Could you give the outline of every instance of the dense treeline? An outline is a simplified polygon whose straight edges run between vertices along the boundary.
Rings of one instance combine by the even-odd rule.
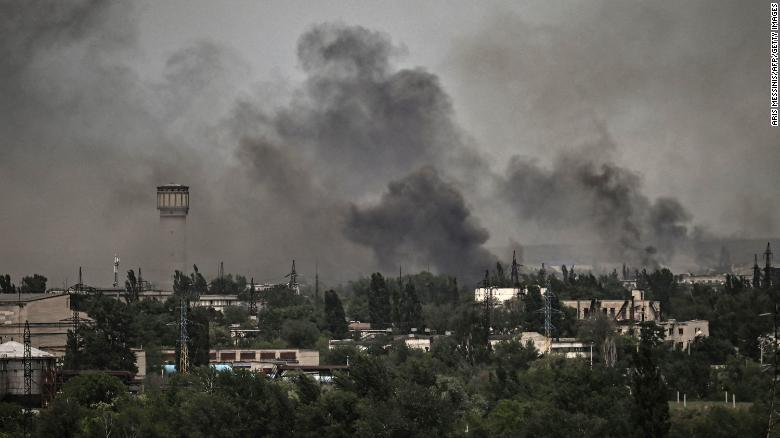
[[[29,420],[38,436],[267,436],[662,436],[757,436],[764,433],[771,373],[759,360],[771,357],[771,345],[761,341],[772,329],[771,315],[777,290],[763,290],[730,278],[725,288],[680,285],[669,270],[637,273],[640,286],[661,303],[666,318],[710,320],[710,337],[696,342],[684,352],[669,347],[658,328],[643,327],[641,339],[615,334],[614,322],[603,317],[580,321],[567,309],[555,313],[556,336],[575,336],[594,345],[594,361],[541,356],[533,347],[512,340],[519,331],[543,331],[542,296],[538,285],[545,285],[559,298],[627,298],[630,292],[622,287],[616,273],[600,276],[568,270],[563,275],[540,271],[524,275],[518,281],[529,293],[491,310],[486,328],[484,306],[473,303],[473,286],[459,285],[455,279],[426,272],[400,278],[385,277],[377,273],[317,295],[305,287],[300,295],[281,285],[261,293],[257,316],[244,307],[230,307],[221,312],[203,308],[189,308],[192,375],[175,377],[161,386],[159,349],[176,347],[180,298],[193,299],[213,288],[197,270],[190,275],[176,274],[175,296],[165,302],[137,300],[137,284],[128,272],[125,301],[94,295],[75,302],[90,318],[70,337],[65,367],[88,370],[134,370],[130,347],[143,345],[148,355],[147,393],[130,398],[125,388],[105,375],[93,374],[70,381],[48,409]],[[337,375],[332,385],[321,385],[304,376],[274,382],[262,375],[241,372],[218,373],[206,367],[208,348],[238,346],[250,348],[295,347],[320,349],[321,364],[350,364],[350,372]],[[365,352],[349,348],[329,349],[327,340],[348,337],[347,320],[361,320],[403,335],[413,328],[451,335],[436,338],[430,352],[408,349],[404,343],[388,335],[367,342]],[[18,436],[25,420],[15,406],[3,403],[0,407],[0,435]],[[709,408],[669,406],[678,393]],[[232,338],[229,332],[234,327],[260,330],[256,337]],[[512,286],[500,266],[489,274],[491,283]],[[723,402],[725,390],[741,403],[735,410]],[[487,344],[488,335],[508,339],[491,348]],[[228,275],[218,287],[235,290],[227,284]]]

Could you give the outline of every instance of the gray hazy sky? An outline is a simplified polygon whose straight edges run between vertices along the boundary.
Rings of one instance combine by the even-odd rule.
[[[182,0],[103,5],[98,1],[53,2],[37,9],[23,1],[6,3],[0,22],[0,91],[7,97],[0,106],[0,233],[8,242],[0,251],[0,270],[19,276],[40,270],[59,285],[82,264],[98,283],[108,284],[113,253],[123,256],[123,269],[149,263],[155,241],[154,185],[172,180],[193,185],[190,258],[209,272],[223,259],[230,269],[275,281],[288,267],[290,258],[302,259],[308,271],[318,259],[336,282],[377,268],[377,250],[387,246],[370,223],[360,236],[344,237],[343,225],[373,215],[397,217],[392,204],[413,205],[420,179],[443,196],[441,209],[459,211],[458,221],[439,240],[455,240],[462,230],[471,236],[474,253],[508,244],[608,240],[610,220],[593,221],[592,216],[637,215],[626,227],[656,227],[641,238],[669,240],[669,230],[684,222],[686,235],[765,237],[780,235],[776,197],[779,187],[780,129],[769,127],[768,2],[712,1],[479,1],[232,1]],[[402,144],[430,143],[403,159],[389,153],[387,161],[346,173],[338,163],[365,151],[364,145],[334,149],[343,133],[322,130],[332,114],[353,117],[367,107],[366,129],[351,132],[408,155]],[[304,68],[302,58],[315,63],[329,46],[310,41],[308,55],[300,56],[301,38],[322,22],[342,24],[341,36],[370,41],[347,57]],[[372,78],[358,86],[362,100],[335,105],[322,94],[354,92],[349,62],[374,51]],[[525,169],[538,177],[529,184],[564,180],[548,198],[527,193],[512,197],[516,169]],[[592,211],[556,206],[575,197],[601,202],[616,184],[629,204]],[[554,209],[537,203],[538,209],[567,220],[534,215],[511,203],[518,199],[553,203]],[[595,188],[583,184],[614,164],[622,177]],[[398,109],[401,102],[422,110],[417,119],[384,118],[384,111]],[[393,254],[425,254],[428,249],[406,242],[392,248]],[[417,127],[407,138],[390,135],[398,122]],[[382,198],[393,180],[410,191]],[[586,165],[569,181],[567,165],[578,160]],[[663,206],[679,206],[681,210],[656,223]],[[440,171],[410,176],[427,164]],[[409,236],[430,235],[424,226]],[[659,198],[677,198],[674,202],[654,203]]]

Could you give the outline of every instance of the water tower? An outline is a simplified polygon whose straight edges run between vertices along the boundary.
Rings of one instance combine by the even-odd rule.
[[[161,270],[162,287],[172,289],[174,270],[186,272],[187,261],[186,254],[186,220],[189,209],[189,187],[177,184],[168,184],[157,187],[157,208],[160,213],[160,219]]]

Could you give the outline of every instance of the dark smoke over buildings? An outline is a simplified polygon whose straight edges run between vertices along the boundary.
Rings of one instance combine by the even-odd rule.
[[[380,268],[432,268],[458,274],[481,271],[495,259],[487,250],[509,241],[561,243],[572,237],[601,244],[604,257],[637,264],[668,263],[704,232],[690,228],[703,217],[691,206],[704,193],[726,193],[739,204],[714,203],[706,209],[713,222],[754,224],[758,234],[776,231],[775,214],[747,182],[737,189],[707,179],[708,172],[671,172],[664,180],[680,181],[681,190],[658,189],[658,174],[676,154],[711,145],[714,153],[693,159],[719,170],[734,145],[755,145],[766,160],[726,160],[728,166],[752,161],[760,182],[777,151],[775,138],[759,127],[731,120],[732,114],[757,111],[758,105],[706,113],[690,109],[727,108],[724,102],[756,102],[754,91],[742,89],[765,78],[743,72],[759,52],[749,35],[709,34],[718,44],[695,40],[696,65],[684,69],[689,54],[681,44],[701,20],[695,7],[683,7],[685,20],[675,21],[668,7],[627,8],[613,3],[568,20],[562,29],[518,23],[514,14],[502,14],[498,24],[486,23],[484,32],[463,35],[468,44],[453,43],[451,48],[461,83],[414,66],[401,68],[403,35],[341,24],[315,24],[301,34],[296,50],[301,81],[256,78],[247,56],[215,41],[193,41],[168,53],[157,73],[138,68],[144,33],[138,28],[144,13],[128,2],[76,1],[0,2],[0,270],[17,278],[39,270],[58,286],[83,266],[89,282],[109,284],[113,254],[121,255],[124,269],[142,266],[148,278],[168,276],[153,267],[158,216],[154,206],[154,186],[170,182],[189,183],[192,195],[188,226],[189,258],[208,274],[224,259],[226,269],[275,279],[295,257],[303,267],[318,264],[338,282]],[[653,161],[635,160],[634,149],[648,150],[661,131],[691,140],[681,147],[671,139]],[[714,20],[754,22],[753,13],[713,7]],[[724,44],[741,57],[721,69],[706,68]],[[675,67],[659,78],[644,75],[655,70],[650,57]],[[693,97],[667,114],[656,109],[688,93]],[[593,26],[604,14],[621,29],[615,42],[608,26]],[[693,86],[702,75],[699,66],[721,87]],[[490,134],[471,136],[475,117]],[[623,35],[640,35],[626,43]]]
[[[462,195],[453,185],[443,181],[434,168],[425,167],[398,181],[391,182],[378,204],[365,207],[352,207],[346,225],[346,234],[355,241],[370,246],[385,269],[391,269],[400,262],[410,263],[414,266],[425,266],[429,264],[438,271],[460,273],[475,277],[475,268],[482,266],[492,266],[496,258],[482,247],[489,237],[487,230],[481,227],[466,205]]]
[[[624,261],[633,265],[653,267],[670,261],[676,250],[687,248],[689,215],[676,199],[670,198],[649,199],[641,190],[642,180],[637,174],[610,161],[608,156],[617,148],[605,133],[599,143],[583,146],[576,151],[562,152],[548,169],[534,160],[514,156],[510,162],[501,191],[516,212],[520,221],[529,220],[537,222],[546,229],[564,229],[579,235],[583,241],[597,241],[604,249],[603,259],[614,262]]]
[[[262,136],[263,140],[244,141],[241,154],[250,158],[251,173],[261,175],[261,190],[269,190],[281,209],[296,206],[289,214],[305,217],[311,230],[334,232],[333,226],[344,220],[340,228],[351,242],[370,248],[382,268],[391,269],[401,264],[414,269],[429,266],[441,271],[455,273],[478,272],[494,258],[480,246],[488,239],[488,231],[477,226],[455,184],[446,184],[433,167],[426,167],[407,175],[419,166],[438,166],[460,176],[466,173],[457,163],[465,163],[469,154],[453,121],[451,105],[436,76],[421,70],[394,70],[390,58],[398,51],[385,35],[359,27],[325,24],[316,26],[300,38],[297,55],[307,77],[302,91],[286,106],[271,111],[243,107],[251,116],[239,115],[238,135],[242,135],[245,126],[248,137]],[[398,178],[402,179],[391,183],[378,206],[343,208],[348,204],[370,197]],[[337,235],[331,234],[328,245],[341,246]],[[322,235],[306,234],[311,239],[323,239]]]

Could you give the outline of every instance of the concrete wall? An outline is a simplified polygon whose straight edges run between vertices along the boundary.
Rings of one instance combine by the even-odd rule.
[[[186,250],[187,246],[186,223],[186,215],[180,215],[176,216],[160,216],[160,234],[159,249],[161,257],[161,277],[158,279],[160,286],[167,290],[172,290],[173,282],[173,276],[176,269],[182,272],[188,272]]]
[[[64,356],[68,330],[73,326],[69,321],[72,317],[72,312],[69,305],[69,296],[65,294],[40,294],[40,297],[23,301],[21,307],[9,297],[9,301],[0,301],[0,343],[12,340],[22,343],[22,336],[26,319],[30,323],[31,341],[33,347],[40,348],[58,356]],[[87,318],[86,313],[80,312],[81,318]]]

